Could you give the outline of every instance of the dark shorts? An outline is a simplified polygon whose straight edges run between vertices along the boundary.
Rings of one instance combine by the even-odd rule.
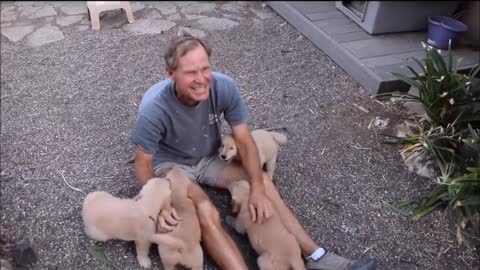
[[[190,179],[195,181],[200,184],[203,184],[211,186],[215,186],[216,179],[227,164],[225,161],[223,161],[217,154],[210,157],[203,158],[199,161],[197,165],[190,166],[182,164],[171,162],[165,162],[158,165],[154,168],[155,174],[159,177],[163,177],[170,169],[174,167],[178,168],[182,170],[188,175]]]

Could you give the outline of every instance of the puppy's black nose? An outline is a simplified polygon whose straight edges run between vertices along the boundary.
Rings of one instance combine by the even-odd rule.
[[[222,160],[223,159],[226,159],[226,155],[221,155]]]

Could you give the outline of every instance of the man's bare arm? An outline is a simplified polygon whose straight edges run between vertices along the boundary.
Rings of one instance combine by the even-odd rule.
[[[252,189],[258,188],[262,190],[264,189],[261,167],[257,148],[249,130],[247,124],[240,124],[232,127],[232,133],[238,147],[238,151],[241,157],[243,167],[244,167],[251,179],[250,182]]]
[[[135,146],[135,171],[137,180],[137,184],[141,187],[142,186],[149,180],[154,177],[153,164],[153,155],[147,153],[137,146]]]
[[[257,221],[261,224],[264,218],[269,218],[272,213],[272,206],[266,195],[263,180],[263,175],[258,153],[256,146],[247,124],[240,124],[232,127],[233,136],[237,144],[238,150],[242,160],[242,164],[250,178],[249,180],[251,187],[249,200],[250,204],[249,206],[252,218],[252,221]]]
[[[137,180],[137,184],[141,187],[147,183],[151,179],[155,176],[153,169],[153,155],[147,153],[137,146],[135,146],[135,171]],[[168,232],[172,231],[181,219],[176,212],[171,206],[167,206],[166,208],[162,209],[159,215],[159,232]]]

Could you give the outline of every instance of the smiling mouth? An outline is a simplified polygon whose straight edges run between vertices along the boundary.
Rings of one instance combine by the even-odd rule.
[[[199,92],[201,93],[205,92],[205,87],[203,86],[194,86],[196,87],[192,87],[192,90],[197,93]]]

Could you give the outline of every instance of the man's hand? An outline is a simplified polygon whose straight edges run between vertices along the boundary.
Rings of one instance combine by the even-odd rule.
[[[263,224],[264,218],[267,219],[271,217],[273,213],[272,205],[269,199],[266,195],[263,188],[257,187],[255,188],[251,187],[249,201],[249,208],[252,218],[252,222],[258,222],[259,224]]]
[[[170,207],[165,209],[164,210],[163,208],[159,214],[158,221],[159,226],[158,227],[158,232],[163,233],[169,232],[173,231],[178,224],[182,219],[176,212],[174,208]]]

